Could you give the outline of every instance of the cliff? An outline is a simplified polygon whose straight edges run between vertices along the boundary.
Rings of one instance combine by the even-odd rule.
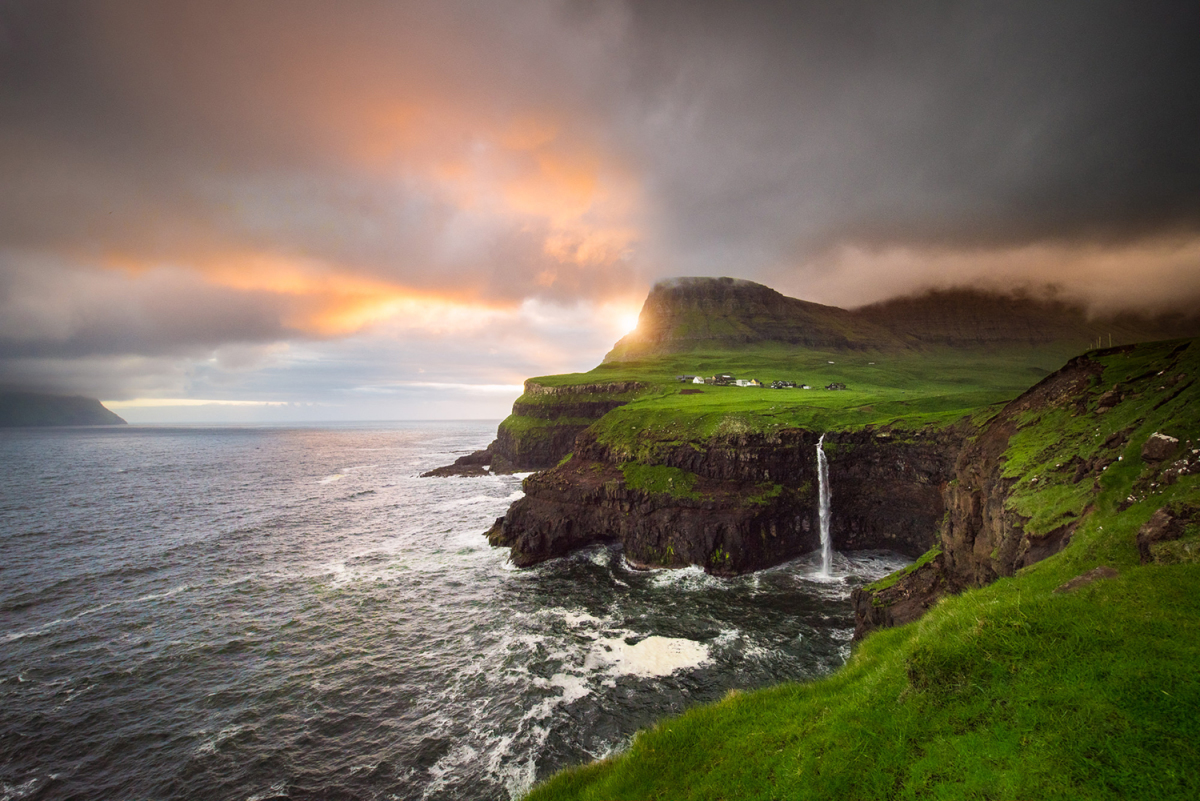
[[[936,291],[849,311],[788,297],[758,283],[728,278],[679,278],[658,283],[646,298],[636,330],[619,341],[598,367],[586,373],[531,378],[489,447],[425,475],[468,475],[548,469],[572,452],[576,437],[612,411],[633,401],[664,394],[676,386],[675,375],[736,371],[741,376],[798,381],[820,387],[835,383],[886,390],[876,399],[903,405],[917,392],[925,398],[959,396],[962,411],[1010,398],[1090,344],[1111,336],[1119,343],[1200,333],[1196,318],[1088,317],[1082,308],[1060,301],[966,290]],[[845,428],[844,419],[833,418],[828,424]],[[976,398],[966,398],[963,390],[977,391]]]
[[[1195,380],[1200,364],[1197,340],[1098,350],[1075,359],[1010,403],[962,448],[944,492],[945,519],[937,535],[936,548],[925,562],[899,576],[853,592],[859,638],[873,628],[903,624],[919,617],[941,597],[1008,577],[1066,548],[1077,526],[1108,496],[1118,509],[1143,501],[1200,469],[1194,443],[1200,444],[1193,408],[1200,400]],[[1118,465],[1123,472],[1137,471],[1126,495],[1111,498]],[[1170,529],[1170,520],[1163,520],[1158,530]]]
[[[876,631],[853,647],[844,666],[826,678],[729,695],[719,703],[699,705],[638,734],[622,754],[562,772],[534,790],[528,799],[693,797],[852,798],[998,797],[1003,798],[1200,798],[1200,737],[1197,623],[1200,613],[1200,339],[1096,350],[1078,357],[1004,405],[975,412],[965,424],[940,492],[944,513],[932,547],[911,566],[855,594],[860,632],[916,619],[912,624]],[[919,439],[889,431],[896,442],[885,446],[864,427],[836,436],[830,464],[859,465],[864,476],[906,475],[890,465]],[[710,454],[719,474],[764,479],[767,469],[804,465],[779,461],[810,448],[811,437],[795,431],[740,458],[730,453]],[[634,439],[605,445],[608,453],[647,460],[672,450],[663,440],[642,449]],[[679,490],[681,473],[658,476],[658,488],[697,492],[701,481]],[[588,457],[615,482],[617,476],[591,447]],[[912,491],[913,481],[896,481],[888,493]],[[625,485],[647,481],[626,466]],[[628,418],[643,400],[612,413]],[[848,480],[834,473],[835,519],[839,483]]]
[[[35,427],[101,425],[121,425],[127,422],[106,408],[96,399],[84,397],[13,391],[0,392],[0,427]]]
[[[614,381],[577,384],[547,385],[531,378],[525,382],[523,395],[514,403],[512,414],[500,424],[496,438],[487,448],[459,458],[455,463],[426,472],[422,477],[468,476],[488,473],[499,474],[545,469],[553,466],[572,450],[576,437],[609,412],[627,403],[648,387],[639,381]]]
[[[570,460],[525,480],[525,493],[487,534],[492,544],[512,547],[513,562],[524,567],[595,542],[620,542],[633,564],[673,567],[697,565],[714,574],[734,574],[771,566],[819,548],[816,451],[819,434],[801,429],[781,429],[770,433],[752,432],[717,435],[702,443],[667,443],[649,458],[629,461],[624,450],[602,442],[590,431],[579,436]],[[942,493],[963,435],[961,427],[912,431],[867,429],[826,434],[825,443],[837,510],[831,531],[836,548],[847,550],[885,548],[916,556],[929,548],[943,514]]]

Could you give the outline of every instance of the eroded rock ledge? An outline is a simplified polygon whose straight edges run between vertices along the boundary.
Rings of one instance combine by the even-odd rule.
[[[475,476],[490,474],[506,474],[551,468],[572,451],[577,436],[605,414],[627,403],[647,386],[638,381],[625,381],[556,386],[544,385],[531,379],[525,382],[523,395],[514,403],[511,415],[500,424],[495,440],[486,448],[459,458],[454,463],[423,473],[422,477]]]
[[[639,565],[675,567],[697,565],[714,574],[736,574],[771,566],[818,548],[816,445],[819,434],[798,429],[714,439],[702,446],[685,443],[658,453],[658,464],[646,465],[624,461],[587,432],[579,436],[570,460],[525,480],[525,494],[487,533],[492,544],[512,547],[512,561],[524,567],[596,542],[622,542],[628,559]],[[929,548],[943,515],[942,494],[963,438],[962,429],[897,432],[869,429],[825,435],[835,507],[832,535],[836,547],[843,550],[889,548],[915,557]]]

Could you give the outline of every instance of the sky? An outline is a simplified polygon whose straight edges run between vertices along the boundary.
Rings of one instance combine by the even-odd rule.
[[[733,276],[765,283],[788,295],[847,308],[927,289],[963,285],[1056,292],[1098,312],[1194,310],[1200,295],[1200,7],[1192,0],[949,2],[704,2],[519,0],[405,2],[0,0],[0,386],[96,396],[132,423],[502,418],[529,376],[590,369],[632,327],[648,289],[659,279],[684,275]]]

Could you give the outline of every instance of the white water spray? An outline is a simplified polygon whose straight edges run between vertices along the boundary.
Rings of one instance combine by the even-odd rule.
[[[832,576],[832,546],[830,532],[830,524],[831,490],[828,475],[828,464],[823,449],[824,433],[818,440],[817,449],[818,477],[819,485],[819,514],[820,536],[822,555],[822,564],[820,575],[827,577]]]

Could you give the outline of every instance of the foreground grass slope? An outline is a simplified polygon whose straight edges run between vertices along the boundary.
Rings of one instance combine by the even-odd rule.
[[[1159,508],[1200,506],[1200,476],[1183,474],[1164,482],[1157,466],[1142,459],[1142,445],[1157,431],[1200,445],[1200,344],[1192,341],[1096,355],[1104,371],[1078,404],[1029,411],[1005,454],[1015,486],[1010,502],[1038,526],[1051,525],[1065,514],[1083,515],[1066,550],[989,586],[944,599],[915,624],[871,634],[835,676],[816,682],[733,696],[641,732],[623,755],[561,773],[529,794],[531,801],[556,799],[1192,799],[1200,797],[1200,570],[1183,549],[1165,563],[1141,564],[1135,541],[1138,530]],[[1113,433],[1122,433],[1110,462],[1081,488],[1066,467],[1072,457],[1111,447]],[[1055,589],[1103,564],[1118,573],[1065,593]],[[1116,384],[1124,398],[1105,409],[1100,399]],[[1193,523],[1184,539],[1200,536]]]

